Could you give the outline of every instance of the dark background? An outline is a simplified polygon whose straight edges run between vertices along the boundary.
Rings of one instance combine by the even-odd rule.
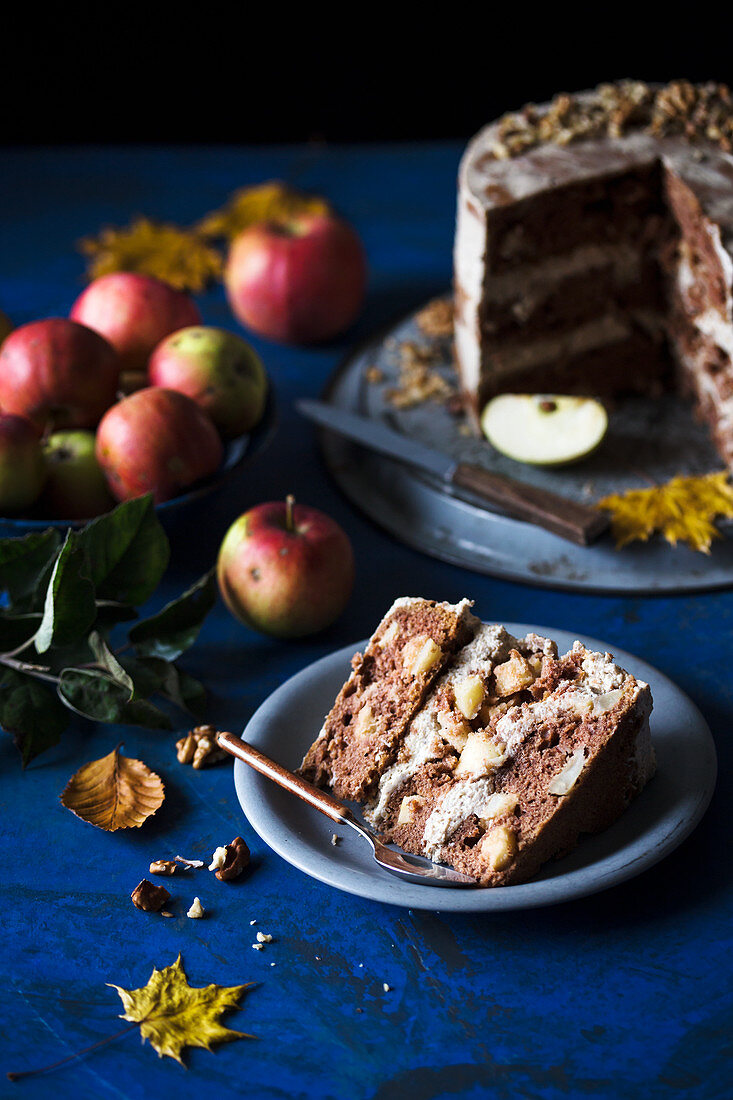
[[[333,142],[466,138],[489,119],[529,101],[541,101],[562,90],[575,90],[625,76],[664,81],[676,77],[733,82],[733,54],[727,18],[715,17],[707,4],[687,10],[685,26],[671,8],[563,8],[539,21],[532,7],[503,8],[502,15],[479,18],[468,4],[437,8],[393,5],[389,10],[341,8],[336,15],[320,8],[296,18],[286,7],[274,15],[228,4],[171,9],[98,8],[83,15],[67,7],[50,16],[39,9],[4,21],[0,67],[0,144],[63,143],[250,143],[323,140]]]

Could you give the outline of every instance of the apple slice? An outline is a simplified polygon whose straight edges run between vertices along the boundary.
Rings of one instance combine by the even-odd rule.
[[[604,437],[608,426],[607,414],[602,404],[593,398],[572,396],[537,394],[503,394],[495,397],[485,406],[481,415],[481,427],[486,437],[497,450],[513,460],[534,465],[561,465],[571,463],[586,457],[596,449]]]

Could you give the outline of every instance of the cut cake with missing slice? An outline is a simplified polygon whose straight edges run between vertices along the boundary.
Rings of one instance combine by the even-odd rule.
[[[567,853],[583,835],[607,828],[651,778],[656,767],[648,728],[652,703],[649,687],[615,664],[610,654],[592,653],[578,642],[561,657],[554,642],[533,633],[517,640],[501,626],[481,624],[467,610],[467,600],[451,609],[465,630],[454,629],[452,649],[446,642],[430,673],[411,671],[418,639],[427,631],[419,614],[414,635],[407,608],[427,601],[410,601],[403,606],[399,600],[383,621],[355,667],[304,762],[304,773],[322,785],[330,785],[338,796],[362,801],[365,815],[384,838],[407,850],[450,864],[488,886],[510,885],[532,878],[547,860]],[[370,708],[361,725],[380,733],[364,736],[357,721],[344,723],[345,703],[356,695],[361,701],[355,716]],[[385,636],[390,638],[388,659],[372,663],[368,683],[359,683],[363,661],[380,653]],[[395,667],[404,670],[395,680]]]

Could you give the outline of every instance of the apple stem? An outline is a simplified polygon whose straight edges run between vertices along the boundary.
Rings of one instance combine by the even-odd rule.
[[[295,498],[293,494],[288,494],[285,501],[286,507],[286,530],[291,533],[294,529],[294,520],[293,511],[295,503]]]

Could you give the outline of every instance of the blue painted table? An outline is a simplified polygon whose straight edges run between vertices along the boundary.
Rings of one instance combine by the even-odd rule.
[[[474,918],[409,912],[346,896],[311,880],[268,851],[241,816],[228,766],[195,772],[176,763],[172,735],[79,725],[23,774],[9,737],[0,740],[0,796],[2,808],[1,1094],[28,1097],[334,1097],[338,1098],[519,1097],[730,1097],[733,1005],[731,966],[733,891],[729,824],[733,646],[731,593],[672,599],[588,598],[500,583],[429,559],[398,545],[355,513],[333,488],[317,457],[312,430],[293,413],[293,398],[317,395],[351,343],[448,284],[458,145],[354,149],[6,151],[0,159],[0,305],[17,323],[67,311],[81,284],[82,266],[74,242],[105,223],[124,224],[135,212],[189,224],[241,185],[281,176],[330,196],[365,237],[372,270],[368,307],[349,340],[326,349],[300,351],[261,346],[280,399],[281,423],[274,445],[216,500],[176,529],[173,562],[160,598],[168,598],[210,565],[227,524],[250,504],[290,492],[337,517],[354,539],[358,584],[347,614],[323,636],[290,644],[251,634],[218,605],[185,665],[211,686],[210,720],[237,730],[281,681],[328,651],[366,635],[393,597],[409,591],[451,601],[470,593],[484,618],[535,622],[590,634],[638,654],[675,679],[700,705],[716,735],[721,771],[717,793],[704,823],[676,853],[641,878],[587,900],[540,911]],[[180,950],[192,985],[257,983],[229,1022],[257,1038],[187,1055],[188,1072],[142,1045],[134,1032],[45,1076],[7,1083],[3,1074],[52,1062],[118,1031],[119,998],[106,981],[130,988],[145,984],[153,967],[172,963]],[[109,751],[118,741],[163,777],[168,794],[163,809],[141,829],[104,834],[81,822],[60,805],[58,795],[78,766]],[[251,845],[254,867],[240,883],[225,885],[210,876],[171,880],[179,914],[196,891],[209,912],[206,920],[162,919],[135,911],[128,897],[153,858],[180,854],[205,857],[240,831]],[[231,324],[222,293],[216,290],[200,299],[206,322]],[[252,919],[276,941],[262,952],[252,951]]]

